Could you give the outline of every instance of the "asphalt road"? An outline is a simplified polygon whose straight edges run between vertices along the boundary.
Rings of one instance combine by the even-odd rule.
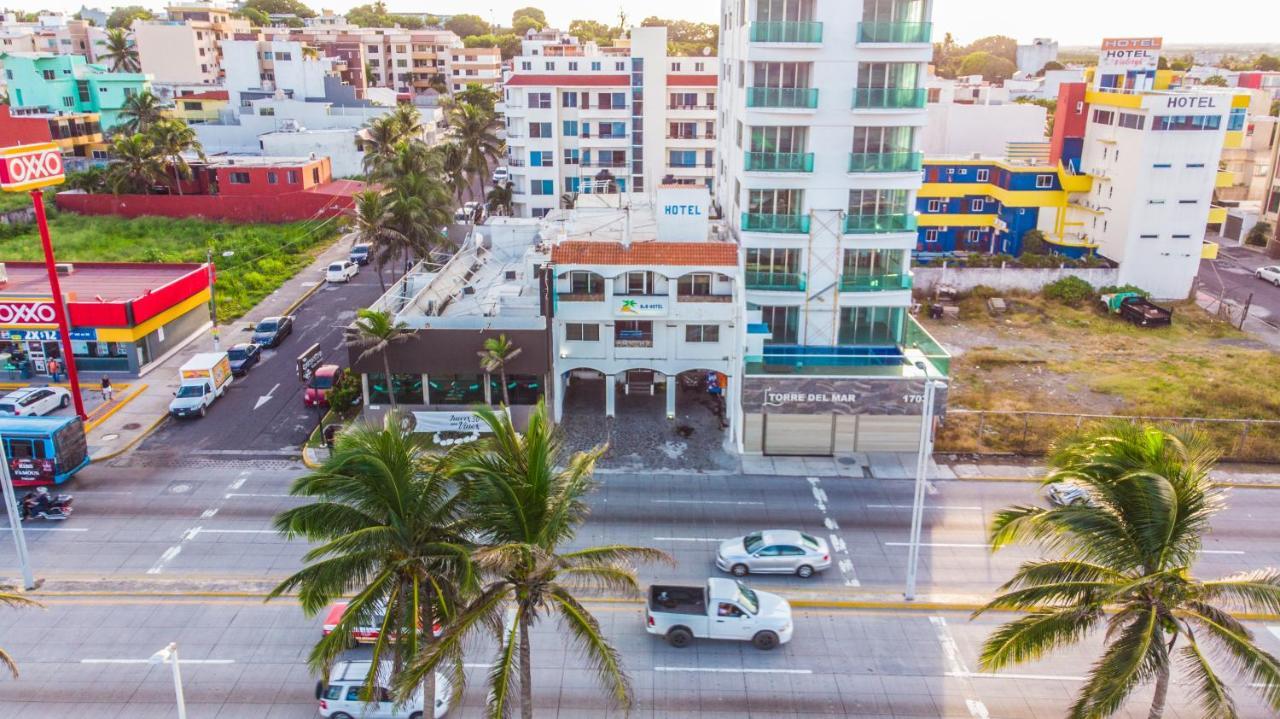
[[[1202,260],[1198,277],[1201,283],[1201,290],[1215,297],[1225,288],[1225,297],[1239,304],[1244,304],[1252,294],[1250,316],[1263,320],[1275,327],[1280,328],[1280,289],[1255,277],[1254,273],[1259,267],[1280,264],[1280,262],[1267,257],[1262,253],[1236,246],[1222,245],[1219,260]]]

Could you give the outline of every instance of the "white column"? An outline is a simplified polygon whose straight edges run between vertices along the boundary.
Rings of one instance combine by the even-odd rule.
[[[552,377],[554,398],[553,399],[553,420],[558,423],[562,421],[563,414],[564,398],[566,387],[562,373],[553,368]]]
[[[485,404],[491,406],[493,403],[491,395],[492,391],[491,382],[491,376],[487,371],[483,375]]]
[[[616,413],[615,409],[616,403],[616,383],[617,375],[610,374],[605,376],[606,385],[605,390],[605,413],[606,417],[615,417]]]
[[[733,375],[726,373],[726,386],[724,390],[725,408],[726,414],[729,424],[725,445],[728,450],[743,453],[743,437],[742,416],[740,395],[741,389],[738,381]]]
[[[667,374],[665,387],[666,397],[666,412],[668,420],[675,419],[676,413],[676,387],[675,376],[671,374]]]
[[[421,375],[423,399],[423,405],[430,405],[429,376],[426,372]]]

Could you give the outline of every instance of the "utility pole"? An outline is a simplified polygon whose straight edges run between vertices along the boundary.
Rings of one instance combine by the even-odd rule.
[[[215,352],[220,351],[219,331],[217,318],[214,267],[212,257],[212,246],[207,249],[207,261],[206,266],[210,295],[210,312],[212,327],[211,331],[213,342],[213,348]]]
[[[909,545],[909,550],[905,598],[909,601],[915,600],[919,553],[919,549],[926,492],[928,468],[933,446],[933,434],[934,410],[936,391],[943,383],[926,378],[923,399],[924,404],[919,442]]]
[[[0,442],[0,484],[3,490],[3,500],[5,504],[10,525],[14,538],[15,547],[21,570],[24,589],[31,590],[36,586],[31,568],[17,501],[7,457],[4,451],[3,442]]]

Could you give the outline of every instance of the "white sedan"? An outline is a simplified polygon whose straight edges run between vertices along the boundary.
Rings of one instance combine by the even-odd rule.
[[[71,396],[68,390],[55,386],[33,386],[16,390],[0,398],[0,415],[11,416],[42,416],[71,404]]]
[[[1280,266],[1267,266],[1259,268],[1255,272],[1255,277],[1268,282],[1280,288]]]
[[[326,271],[326,282],[333,283],[341,282],[345,283],[358,274],[360,269],[359,264],[346,260],[335,262],[330,264]]]

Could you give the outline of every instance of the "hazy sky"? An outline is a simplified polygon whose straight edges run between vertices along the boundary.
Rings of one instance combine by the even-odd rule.
[[[1280,42],[1280,3],[1275,0],[1164,0],[1158,3],[1147,0],[1073,0],[1067,3],[1044,0],[934,0],[934,18],[938,33],[951,32],[960,42],[991,34],[1005,34],[1024,42],[1038,36],[1050,36],[1067,45],[1096,45],[1102,36],[1163,36],[1169,43],[1234,42]],[[714,22],[718,14],[719,0],[386,0],[392,11],[456,13],[467,12],[508,23],[512,10],[529,4],[544,8],[551,23],[563,27],[576,17],[616,22],[619,9],[626,9],[629,19],[636,22],[650,15]],[[18,0],[16,7],[48,7],[71,11],[79,9],[83,0]],[[369,0],[305,0],[310,6],[342,10]],[[164,0],[131,0],[111,4],[141,4],[157,8]],[[14,6],[12,1],[0,0],[0,5]],[[104,4],[89,0],[89,6]]]

